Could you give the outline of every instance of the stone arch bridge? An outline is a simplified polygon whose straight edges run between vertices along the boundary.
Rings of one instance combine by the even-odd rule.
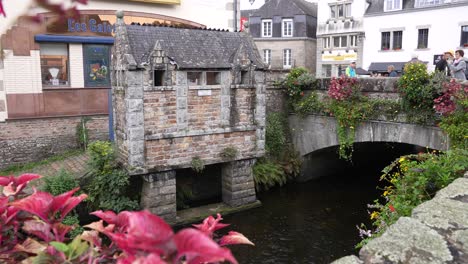
[[[402,143],[410,144],[427,148],[439,150],[447,150],[449,143],[447,137],[440,128],[432,126],[427,126],[398,122],[392,122],[380,120],[369,120],[359,125],[356,130],[355,142],[379,142]],[[331,117],[316,115],[310,115],[304,118],[293,115],[289,116],[289,123],[293,142],[296,148],[302,156],[304,156],[315,151],[330,147],[339,145],[337,130],[336,120]]]

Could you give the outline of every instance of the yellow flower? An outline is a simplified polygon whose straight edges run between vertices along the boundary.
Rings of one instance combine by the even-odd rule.
[[[377,211],[375,211],[371,213],[370,218],[372,220],[378,218],[379,214]]]
[[[405,159],[406,158],[402,157],[399,159],[399,163],[401,163],[405,161]]]
[[[383,196],[388,196],[386,195],[390,194],[390,191],[386,190],[383,194]]]

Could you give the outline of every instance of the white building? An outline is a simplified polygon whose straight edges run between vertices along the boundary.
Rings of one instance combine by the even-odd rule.
[[[345,68],[353,61],[357,62],[357,67],[362,67],[364,30],[362,18],[367,4],[364,0],[356,0],[352,1],[346,0],[322,0],[318,2],[317,51],[317,67],[316,76],[323,77],[337,76],[344,73]]]
[[[365,36],[363,66],[371,71],[385,72],[388,65],[392,64],[396,66],[396,70],[400,71],[404,64],[414,56],[418,56],[418,59],[427,62],[429,70],[433,70],[435,58],[446,51],[453,51],[464,48],[465,54],[468,50],[468,0],[375,0],[370,1],[364,16],[364,24]]]

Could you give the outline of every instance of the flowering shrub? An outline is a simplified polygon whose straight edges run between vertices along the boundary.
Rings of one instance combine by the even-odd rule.
[[[444,91],[441,96],[434,100],[434,109],[443,115],[439,124],[440,128],[449,135],[451,148],[460,148],[464,149],[468,148],[468,125],[467,127],[468,119],[468,87],[466,86],[462,88],[462,85],[452,80],[451,82],[444,85]]]
[[[444,83],[443,88],[444,86],[443,94],[434,100],[434,107],[437,112],[445,116],[453,113],[456,109],[456,99],[462,99],[462,97],[466,96],[461,84],[452,79],[449,83]]]
[[[409,122],[426,123],[434,116],[433,105],[433,101],[436,95],[436,88],[430,82],[430,77],[427,71],[426,65],[422,63],[407,63],[404,68],[404,75],[399,79],[398,84],[399,91],[402,99],[402,105],[407,114],[407,118]]]
[[[308,72],[305,68],[299,67],[297,68],[293,68],[288,74],[283,82],[283,85],[286,89],[287,94],[290,100],[295,101],[299,100],[304,94],[303,89],[311,82],[311,79],[315,79]]]
[[[68,234],[73,227],[61,223],[67,214],[77,206],[88,195],[73,196],[78,188],[57,196],[35,190],[30,196],[22,191],[30,181],[41,177],[34,174],[25,174],[18,177],[0,177],[0,185],[4,186],[0,199],[0,263],[114,263],[146,263],[150,264],[167,263],[215,263],[225,261],[237,263],[230,250],[222,246],[233,244],[254,244],[238,232],[230,232],[219,240],[215,241],[212,236],[214,232],[228,225],[219,223],[222,219],[220,215],[215,218],[211,216],[204,220],[202,224],[182,230],[175,234],[169,225],[160,218],[147,211],[134,212],[124,211],[118,214],[111,211],[98,211],[91,214],[103,219],[87,226],[90,230],[84,232],[70,241]],[[102,235],[107,236],[111,243],[104,243]]]
[[[353,146],[355,135],[355,131],[360,122],[364,121],[371,115],[373,107],[368,98],[363,96],[360,92],[357,80],[356,78],[350,78],[344,75],[339,78],[332,78],[328,91],[328,96],[331,100],[327,105],[327,111],[337,119],[337,131],[339,142],[339,149],[338,153],[341,158],[350,161],[352,158]]]
[[[328,90],[328,96],[334,100],[341,101],[348,99],[352,99],[350,98],[358,96],[359,91],[358,90],[357,84],[357,79],[355,78],[350,78],[344,75],[343,75],[339,78],[332,77]]]
[[[435,152],[423,154],[403,156],[393,162],[383,170],[383,174],[380,180],[387,182],[387,186],[383,188],[382,199],[375,200],[374,204],[367,206],[371,209],[370,216],[374,229],[369,231],[363,224],[359,227],[361,238],[364,240],[357,246],[362,246],[371,239],[379,236],[384,233],[389,226],[397,221],[400,216],[410,216],[413,209],[420,204],[432,198],[436,192],[445,187],[457,178],[462,177],[464,172],[468,169],[468,151],[465,149],[458,149],[439,154]]]

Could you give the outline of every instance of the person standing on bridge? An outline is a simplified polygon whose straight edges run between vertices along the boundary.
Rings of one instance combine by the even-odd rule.
[[[356,73],[355,68],[356,70],[356,64],[355,62],[351,62],[351,64],[347,67],[345,72],[346,76],[351,77],[356,77]]]
[[[455,53],[455,59],[453,62],[449,62],[449,66],[453,78],[464,81],[466,80],[465,71],[467,68],[466,63],[463,57],[464,55],[464,51],[462,50],[456,50]]]

